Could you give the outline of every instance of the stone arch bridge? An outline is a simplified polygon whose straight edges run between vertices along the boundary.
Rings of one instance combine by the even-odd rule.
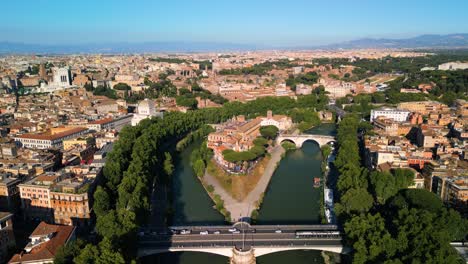
[[[320,147],[327,144],[331,142],[335,142],[335,137],[331,136],[324,135],[306,134],[291,135],[285,134],[281,134],[277,137],[276,141],[279,145],[280,144],[285,141],[289,141],[295,143],[296,147],[301,148],[304,142],[309,141],[313,141],[317,143]]]

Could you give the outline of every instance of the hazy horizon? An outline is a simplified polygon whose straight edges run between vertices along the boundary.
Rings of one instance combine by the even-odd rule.
[[[386,38],[395,39],[413,37],[426,34],[455,34],[468,32],[468,18],[463,12],[468,9],[468,1],[455,0],[435,3],[418,0],[414,1],[374,1],[366,0],[357,2],[345,1],[335,1],[333,5],[317,1],[296,0],[288,1],[249,1],[243,0],[231,2],[209,0],[201,2],[182,0],[175,2],[165,2],[144,0],[136,2],[122,1],[98,1],[84,0],[80,5],[56,0],[44,1],[26,1],[8,1],[3,4],[3,9],[9,11],[2,14],[4,21],[10,22],[0,24],[0,42],[6,42],[47,45],[72,45],[112,43],[135,43],[158,42],[224,43],[255,45],[267,45],[272,47],[291,46],[310,46],[323,45],[364,38]]]

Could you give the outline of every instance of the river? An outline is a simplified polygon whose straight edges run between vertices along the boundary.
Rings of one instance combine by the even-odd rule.
[[[313,188],[313,177],[323,178],[320,167],[322,159],[319,146],[315,142],[306,141],[301,149],[289,151],[281,161],[270,182],[259,215],[258,224],[309,224],[320,223],[319,215],[320,189]],[[224,224],[223,216],[212,208],[213,204],[190,167],[190,155],[194,148],[198,146],[201,142],[194,142],[180,154],[173,179],[173,196],[175,213],[173,221],[174,225]],[[211,254],[187,252],[180,253],[170,253],[150,256],[142,259],[142,263],[178,264],[201,263],[223,264],[227,263],[227,258]],[[319,251],[287,251],[267,255],[257,258],[257,264],[278,264],[282,263],[295,264],[324,263]],[[314,134],[333,135],[336,127],[332,124],[324,124],[305,132]]]

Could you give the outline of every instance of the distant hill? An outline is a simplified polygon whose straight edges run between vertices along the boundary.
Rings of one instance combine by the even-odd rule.
[[[169,52],[199,52],[220,51],[254,50],[261,49],[261,46],[245,44],[225,43],[203,42],[155,42],[133,43],[113,43],[91,44],[67,45],[53,45],[31,44],[8,42],[0,42],[0,54],[24,53],[57,54],[86,53],[146,53]]]
[[[239,51],[266,50],[270,49],[283,50],[316,49],[345,49],[368,48],[457,48],[461,47],[468,48],[468,33],[459,33],[461,34],[437,35],[423,35],[411,38],[401,39],[392,39],[380,38],[382,39],[368,38],[360,39],[327,45],[318,46],[284,47],[279,48],[266,45],[243,44],[229,43],[201,42],[154,42],[132,43],[104,43],[98,44],[54,45],[30,44],[11,42],[0,42],[0,54],[24,53],[53,54],[90,53],[146,53],[169,52],[216,52]]]
[[[371,38],[367,38],[321,46],[321,48],[334,49],[341,48],[345,49],[366,48],[447,48],[468,47],[468,33],[462,33],[460,34],[438,35],[423,35],[411,38],[399,39],[389,39],[383,38],[379,39]]]

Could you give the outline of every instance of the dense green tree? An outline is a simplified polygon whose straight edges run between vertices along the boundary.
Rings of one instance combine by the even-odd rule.
[[[99,251],[97,247],[91,244],[87,244],[83,250],[81,250],[80,254],[73,259],[73,262],[77,264],[91,264],[96,263],[96,259],[100,258],[99,257]]]
[[[203,160],[199,159],[198,160],[197,159],[193,165],[194,170],[197,177],[203,177],[205,170],[205,164]]]
[[[196,99],[192,97],[182,96],[178,96],[177,95],[176,100],[177,105],[186,107],[190,109],[194,109],[196,108],[198,103]]]
[[[54,264],[66,264],[73,263],[73,259],[79,255],[81,251],[81,249],[85,246],[85,242],[80,239],[76,239],[78,240],[71,241],[65,245],[60,246],[55,255],[54,262]]]
[[[402,189],[390,202],[390,206],[398,209],[409,208],[413,208],[427,210],[433,212],[438,212],[443,208],[443,204],[439,197],[433,193],[428,191],[424,189]]]
[[[397,193],[398,189],[396,185],[395,178],[393,175],[388,172],[379,172],[375,171],[370,174],[370,185],[373,193],[376,198],[377,202],[381,204],[385,204],[386,200],[388,199]]]
[[[367,180],[368,175],[367,170],[358,166],[353,163],[347,163],[339,169],[340,177],[338,178],[337,187],[342,194],[351,189],[357,189],[361,188],[366,190],[368,186],[368,178]]]
[[[258,138],[254,139],[253,144],[254,142],[254,145],[258,146],[262,146],[266,147],[268,144],[268,140],[266,138],[262,137],[256,137]]]
[[[399,245],[396,240],[392,238],[386,227],[384,218],[378,213],[374,215],[369,213],[352,217],[352,219],[345,224],[345,231],[350,242],[355,250],[353,258],[353,263],[371,263],[380,262],[386,258],[394,256]]]
[[[100,216],[105,214],[109,211],[111,207],[111,203],[110,198],[108,193],[103,187],[99,186],[98,186],[95,191],[94,196],[93,210],[97,216]]]
[[[263,137],[268,139],[272,139],[276,138],[277,135],[279,130],[276,126],[270,125],[268,126],[262,126],[260,129],[260,133],[262,136]]]
[[[86,91],[90,92],[94,91],[94,87],[92,83],[93,82],[89,82],[85,84],[84,87]]]
[[[367,212],[372,208],[374,200],[371,194],[369,194],[367,190],[363,188],[357,189],[351,189],[346,192],[340,199],[340,209],[347,213],[363,213]]]
[[[114,241],[114,240],[122,237],[126,235],[135,230],[136,226],[135,219],[135,215],[133,212],[126,210],[110,210],[108,213],[102,216],[98,217],[96,225],[96,229],[101,236],[106,237]]]
[[[394,174],[396,187],[399,189],[405,189],[414,184],[414,173],[411,169],[407,169],[398,168],[392,171],[393,176]]]
[[[128,84],[124,83],[118,83],[114,85],[113,89],[118,90],[127,91],[131,90],[131,88]]]
[[[455,250],[450,244],[450,237],[449,233],[445,231],[444,224],[444,219],[440,219],[437,215],[429,211],[414,209],[409,210],[405,208],[400,210],[397,217],[393,223],[397,229],[398,235],[397,240],[399,245],[398,250],[401,256],[400,258],[403,262],[420,263],[459,263],[459,256]]]
[[[115,248],[112,244],[111,240],[107,239],[109,238],[104,238],[99,244],[99,249],[100,253],[98,258],[97,258],[95,263],[98,264],[124,264],[126,263],[123,256],[119,251],[115,250]]]
[[[164,154],[165,156],[164,163],[163,167],[166,174],[167,175],[172,175],[174,171],[174,167],[172,159],[172,157],[169,152],[165,152]]]

